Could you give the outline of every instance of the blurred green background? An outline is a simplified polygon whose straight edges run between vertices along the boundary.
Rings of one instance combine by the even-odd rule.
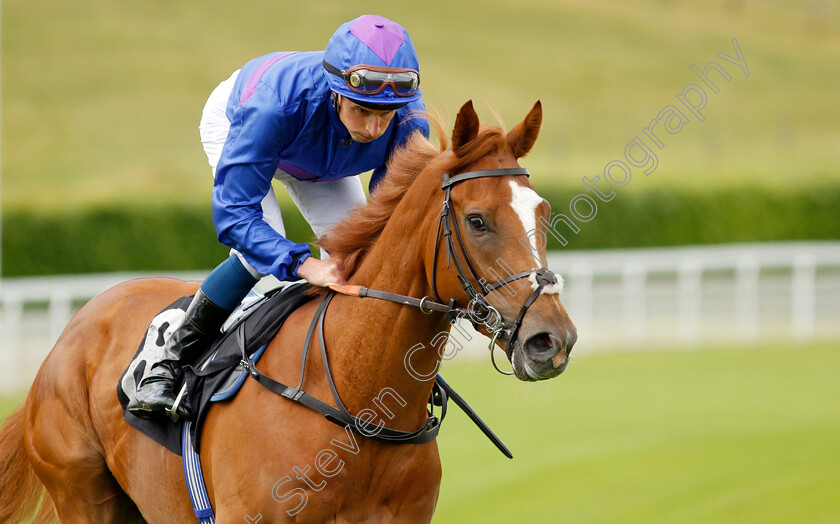
[[[521,119],[536,99],[542,99],[545,115],[541,139],[524,164],[531,169],[534,185],[552,201],[555,212],[567,212],[569,198],[584,191],[580,178],[599,176],[609,161],[623,158],[625,145],[636,136],[644,138],[643,129],[689,83],[701,83],[689,68],[717,61],[733,75],[728,83],[711,73],[721,91],[709,95],[702,123],[693,117],[677,135],[663,135],[657,170],[646,178],[636,169],[631,181],[568,246],[574,248],[840,237],[840,220],[834,211],[840,203],[840,98],[835,94],[840,81],[840,7],[832,1],[721,1],[553,2],[310,2],[294,4],[254,1],[244,7],[228,2],[46,2],[42,0],[8,0],[2,4],[2,202],[4,218],[4,275],[151,269],[166,270],[212,268],[226,250],[216,245],[209,214],[210,172],[196,132],[201,110],[210,90],[248,60],[269,51],[322,49],[337,25],[364,12],[375,12],[401,22],[409,31],[421,58],[422,84],[427,105],[451,123],[460,105],[472,98],[483,118],[493,123],[497,112],[509,128]],[[737,38],[751,74],[747,79],[736,66],[717,57],[719,52],[734,56],[732,38]],[[309,237],[304,224],[290,211],[291,236]],[[671,232],[657,229],[670,221]]]

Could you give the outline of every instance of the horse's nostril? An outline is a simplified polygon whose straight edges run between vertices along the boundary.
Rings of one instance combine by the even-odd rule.
[[[538,361],[542,361],[547,360],[556,354],[561,349],[559,341],[549,333],[541,333],[528,338],[524,344],[524,348],[529,357],[533,360]]]

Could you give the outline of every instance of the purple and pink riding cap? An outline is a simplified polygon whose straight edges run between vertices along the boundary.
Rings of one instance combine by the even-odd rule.
[[[340,26],[329,41],[324,55],[323,70],[332,91],[361,104],[372,108],[394,109],[420,99],[422,95],[419,85],[419,65],[416,51],[406,30],[395,22],[377,15],[363,15]]]

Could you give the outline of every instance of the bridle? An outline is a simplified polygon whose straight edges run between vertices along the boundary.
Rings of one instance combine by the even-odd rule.
[[[451,196],[451,190],[454,185],[464,181],[479,178],[522,175],[529,176],[528,170],[520,167],[479,170],[467,172],[452,176],[444,173],[442,186],[444,197],[435,249],[432,276],[432,287],[435,297],[439,299],[436,282],[436,273],[441,231],[446,243],[447,269],[450,264],[450,259],[454,261],[460,283],[471,300],[466,309],[477,316],[470,315],[470,321],[476,327],[476,320],[486,325],[493,336],[490,345],[492,363],[498,372],[509,375],[513,373],[503,371],[496,365],[494,354],[495,343],[500,334],[504,334],[508,342],[505,352],[508,359],[512,359],[513,345],[524,317],[530,307],[541,293],[546,285],[557,284],[556,275],[547,268],[542,268],[526,270],[489,283],[479,275],[466,249],[454,211]],[[498,310],[487,301],[486,297],[496,289],[534,274],[535,288],[521,308],[512,325],[506,325]],[[457,256],[452,234],[453,230],[460,251],[473,278],[472,282],[468,277]],[[495,318],[495,322],[487,323],[489,318]],[[478,283],[478,290],[473,286],[473,281]]]
[[[416,298],[367,288],[362,286],[330,286],[334,291],[357,296],[378,298],[417,307],[424,313],[429,314],[433,311],[448,313],[453,321],[466,316],[476,329],[480,323],[485,325],[493,336],[490,345],[492,363],[499,373],[509,375],[514,374],[501,370],[496,364],[494,354],[495,342],[501,336],[509,341],[505,350],[508,360],[512,359],[513,345],[525,314],[546,286],[558,283],[556,275],[547,268],[530,269],[516,273],[490,283],[480,276],[466,249],[454,211],[451,195],[451,190],[454,185],[467,180],[490,177],[529,175],[528,169],[519,167],[478,170],[466,172],[452,176],[444,173],[442,185],[444,196],[436,238],[431,279],[433,297]],[[521,308],[517,316],[510,325],[506,324],[498,310],[485,299],[490,293],[501,287],[532,275],[533,291]],[[446,248],[446,267],[450,268],[450,261],[454,261],[458,279],[470,300],[466,308],[455,307],[455,299],[450,299],[448,305],[441,299],[437,290],[437,265],[442,235]],[[466,273],[456,251],[456,242],[472,278]]]
[[[241,365],[259,384],[273,392],[322,414],[331,422],[353,430],[375,440],[392,443],[421,444],[433,440],[437,435],[450,398],[465,411],[491,441],[508,457],[512,458],[511,452],[458,394],[437,374],[433,384],[430,402],[432,409],[425,423],[415,431],[408,432],[381,427],[373,434],[364,430],[372,424],[351,414],[341,400],[333,380],[326,349],[324,322],[327,307],[336,293],[359,297],[371,297],[420,308],[425,315],[436,311],[448,314],[453,322],[467,315],[475,328],[480,323],[488,327],[493,336],[490,346],[492,363],[499,372],[508,375],[514,374],[503,371],[497,366],[493,355],[496,341],[503,332],[508,340],[506,353],[510,361],[515,340],[525,314],[546,286],[558,283],[556,275],[547,268],[525,270],[488,284],[478,273],[465,247],[453,209],[451,187],[466,180],[486,177],[528,175],[527,168],[505,168],[472,171],[451,176],[444,173],[442,186],[444,197],[436,239],[431,283],[434,297],[417,298],[355,285],[330,286],[331,291],[325,296],[313,317],[306,335],[302,352],[300,381],[296,387],[288,386],[261,373],[246,352],[243,323],[236,328],[241,352]],[[523,278],[531,278],[533,291],[523,305],[512,325],[507,325],[498,310],[485,300],[488,294],[505,285]],[[301,389],[304,382],[308,351],[317,330],[324,370],[336,407],[332,406],[309,395]],[[437,263],[442,234],[445,241],[447,266],[454,260],[460,283],[470,299],[466,308],[457,307],[453,298],[445,305],[437,292]],[[453,239],[453,231],[459,250],[473,278],[468,277],[459,259]],[[434,405],[442,407],[440,419],[434,415]],[[491,326],[486,321],[494,319]]]

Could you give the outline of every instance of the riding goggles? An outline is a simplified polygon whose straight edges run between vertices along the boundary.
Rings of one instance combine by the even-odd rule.
[[[380,93],[386,86],[390,86],[392,91],[399,97],[408,97],[413,95],[417,92],[419,85],[419,72],[413,69],[391,68],[367,65],[357,65],[345,70],[341,70],[324,61],[323,66],[329,73],[341,77],[351,91],[365,95],[374,95]]]

